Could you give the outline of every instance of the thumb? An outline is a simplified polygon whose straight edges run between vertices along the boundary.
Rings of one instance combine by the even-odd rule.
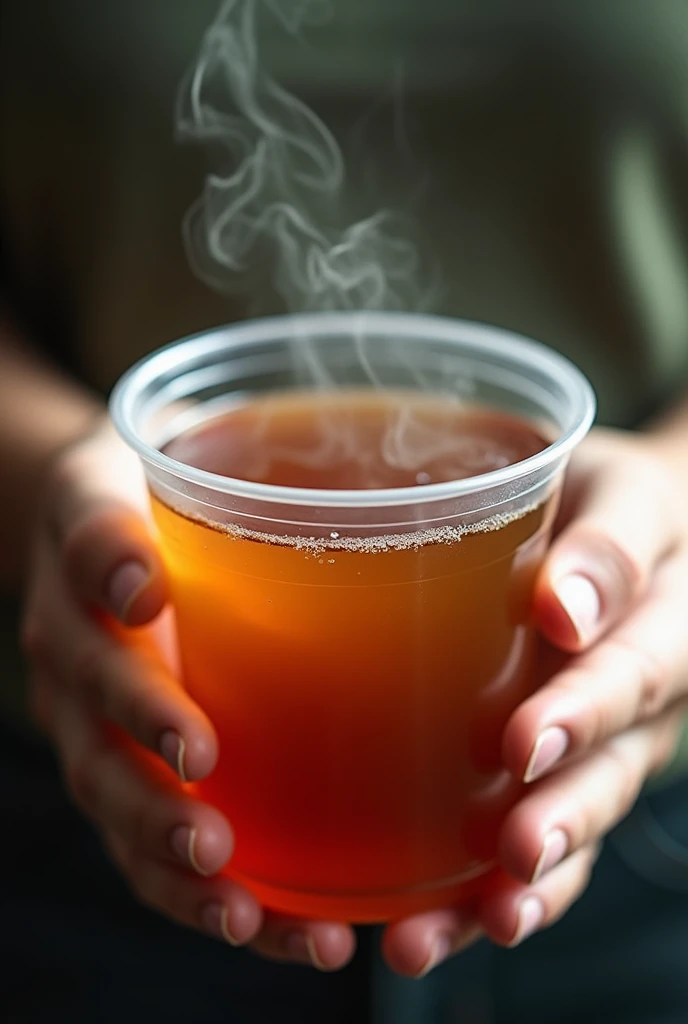
[[[537,625],[548,640],[560,648],[571,653],[586,649],[626,615],[646,589],[656,566],[678,541],[678,532],[668,483],[659,463],[642,451],[640,442],[636,442],[638,450],[626,446],[605,458],[591,463],[570,520],[554,542],[540,571],[535,591],[534,608]]]
[[[168,595],[164,568],[152,535],[145,480],[138,459],[107,426],[92,437],[63,453],[51,471],[47,500],[47,511],[50,533],[73,591],[81,600],[110,614],[127,626],[143,625],[157,616],[165,605]]]

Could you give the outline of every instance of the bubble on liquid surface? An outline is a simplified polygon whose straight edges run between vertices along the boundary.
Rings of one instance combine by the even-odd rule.
[[[480,521],[466,524],[414,529],[409,531],[375,536],[337,536],[334,540],[332,533],[325,537],[279,535],[261,531],[252,530],[236,524],[221,525],[203,516],[188,516],[188,518],[214,530],[224,533],[234,541],[244,540],[291,548],[302,553],[305,558],[317,557],[320,565],[326,561],[321,556],[326,553],[363,552],[373,555],[393,551],[418,550],[427,545],[448,545],[460,542],[465,536],[499,530],[535,510],[551,496],[551,492],[546,492],[540,499],[507,513],[495,514]],[[328,559],[328,564],[334,563],[335,559]]]

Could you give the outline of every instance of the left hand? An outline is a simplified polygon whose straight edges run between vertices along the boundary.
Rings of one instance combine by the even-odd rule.
[[[558,671],[512,714],[503,737],[503,759],[509,771],[529,784],[524,796],[507,817],[500,834],[499,869],[483,897],[470,910],[449,908],[416,916],[389,926],[384,937],[385,956],[393,970],[419,977],[484,934],[500,945],[512,946],[559,919],[586,888],[601,840],[630,810],[647,779],[671,760],[679,740],[688,694],[688,481],[672,471],[661,446],[651,437],[597,429],[572,458],[553,544],[540,574],[535,595],[535,618],[543,639],[542,659],[558,655]]]
[[[28,695],[35,718],[54,747],[68,793],[99,834],[107,851],[137,899],[175,921],[237,946],[244,945],[268,958],[335,970],[352,957],[356,942],[352,929],[335,921],[298,919],[265,911],[248,891],[220,873],[234,850],[231,823],[182,783],[203,780],[215,767],[219,746],[213,726],[180,683],[174,620],[167,602],[165,574],[148,520],[148,499],[141,465],[103,416],[87,433],[57,454],[47,469],[33,532],[33,557],[26,577],[23,641],[30,672]]]

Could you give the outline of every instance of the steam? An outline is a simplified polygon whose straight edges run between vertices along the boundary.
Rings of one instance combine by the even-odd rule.
[[[328,0],[224,0],[203,39],[197,61],[186,76],[178,94],[176,122],[178,137],[211,148],[216,164],[205,180],[203,193],[184,218],[184,236],[190,264],[198,277],[219,292],[246,291],[247,278],[266,265],[271,269],[272,283],[288,311],[411,310],[420,308],[423,300],[416,247],[400,229],[401,218],[384,209],[353,223],[342,222],[347,178],[342,153],[335,137],[314,111],[271,77],[259,59],[259,15],[277,20],[287,45],[301,46],[300,31],[306,23],[329,16]],[[431,426],[411,410],[398,407],[390,412],[389,428],[378,453],[362,451],[360,434],[351,419],[324,411],[319,422],[321,437],[311,453],[293,453],[298,463],[327,466],[354,458],[371,486],[373,464],[421,471],[417,483],[427,482],[424,468],[432,458],[451,458],[456,442],[440,424]],[[293,368],[321,387],[332,388],[339,384],[307,339],[293,339]],[[386,387],[365,338],[364,319],[360,320],[353,341],[358,361],[371,385]],[[387,366],[403,366],[416,388],[426,389],[426,381],[407,350],[387,352]],[[256,459],[284,454],[272,443],[266,447],[263,442],[268,425],[264,419],[256,425],[251,447]],[[272,290],[262,281],[252,289],[259,300]]]
[[[180,138],[218,147],[224,166],[206,177],[203,194],[188,212],[184,225],[186,247],[194,273],[217,291],[234,291],[255,265],[263,263],[268,252],[274,267],[274,285],[289,311],[413,309],[418,303],[417,284],[418,261],[414,244],[394,231],[396,217],[384,210],[350,225],[339,224],[346,175],[341,151],[331,132],[310,108],[272,79],[259,61],[257,17],[261,6],[299,46],[299,32],[305,23],[328,15],[327,0],[225,0],[204,37],[197,62],[186,77],[178,96],[177,129]]]

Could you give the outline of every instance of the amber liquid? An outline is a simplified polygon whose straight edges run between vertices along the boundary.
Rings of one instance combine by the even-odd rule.
[[[329,527],[312,541],[276,523],[218,525],[183,515],[154,497],[153,506],[172,585],[186,685],[218,729],[221,754],[212,776],[195,787],[199,796],[223,810],[235,829],[236,849],[226,873],[246,885],[265,905],[281,911],[361,922],[386,920],[463,898],[473,891],[493,864],[499,826],[520,790],[500,765],[500,738],[509,714],[533,688],[530,595],[548,534],[553,502],[473,524],[466,532],[450,527],[364,537],[352,529]],[[226,476],[299,487],[348,488],[406,486],[467,476],[520,460],[542,449],[546,443],[526,422],[436,399],[345,394],[258,399],[178,438],[165,449],[174,457]]]

